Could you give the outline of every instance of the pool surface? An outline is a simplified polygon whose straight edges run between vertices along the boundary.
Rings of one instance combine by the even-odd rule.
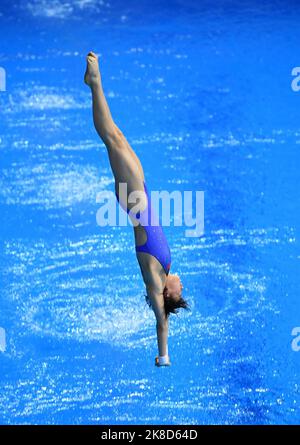
[[[6,70],[6,91],[0,91],[0,329],[0,424],[291,424],[300,422],[300,352],[292,348],[292,329],[300,325],[299,272],[299,237],[300,93],[291,89],[293,67],[300,66],[300,4],[294,1],[194,1],[190,0],[152,1],[40,0],[4,1],[0,5],[0,66]],[[135,258],[132,228],[97,226],[97,192],[115,190],[105,149],[93,128],[90,91],[84,84],[85,56],[91,49],[99,54],[103,85],[114,119],[142,161],[149,189],[205,191],[205,232],[201,238],[185,238],[185,227],[165,227],[172,253],[172,271],[180,274],[191,310],[170,318],[169,354],[173,365],[169,368],[156,368],[153,361],[157,352],[154,313],[147,307],[139,268]]]

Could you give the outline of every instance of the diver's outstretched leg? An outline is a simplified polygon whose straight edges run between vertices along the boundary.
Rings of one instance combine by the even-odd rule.
[[[137,171],[140,180],[144,180],[144,174],[142,166],[139,159],[129,144],[124,135],[114,122],[102,88],[102,82],[97,54],[89,52],[87,56],[87,66],[84,78],[85,83],[91,87],[93,108],[93,120],[97,132],[109,151],[109,155],[112,168],[116,180],[116,184],[120,182],[130,182],[129,176]]]
[[[91,88],[93,104],[93,118],[95,127],[97,132],[103,141],[108,146],[115,142],[118,136],[118,129],[113,120],[103,91],[101,78],[98,61],[98,58],[95,53],[89,52],[86,58],[87,64],[84,80],[87,85]]]

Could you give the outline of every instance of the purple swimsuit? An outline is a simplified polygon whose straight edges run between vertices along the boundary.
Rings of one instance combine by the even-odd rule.
[[[162,266],[166,274],[168,275],[170,269],[171,263],[171,256],[170,251],[165,235],[157,217],[151,205],[151,201],[145,182],[144,184],[144,188],[147,198],[147,206],[144,211],[138,213],[134,215],[141,225],[145,230],[147,237],[146,243],[140,246],[136,246],[136,252],[141,252],[150,254],[158,260]],[[116,193],[117,200],[119,201],[118,193]],[[129,211],[127,208],[127,214]],[[152,217],[153,221],[150,221]]]

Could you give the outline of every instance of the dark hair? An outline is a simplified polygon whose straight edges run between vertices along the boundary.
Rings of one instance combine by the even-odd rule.
[[[189,304],[181,296],[180,299],[176,301],[172,298],[169,296],[167,287],[165,286],[163,293],[164,301],[164,305],[166,317],[169,317],[170,313],[177,314],[179,309],[179,308],[183,308],[187,310],[190,310]],[[151,302],[148,295],[144,295],[147,303],[149,307],[152,307]]]

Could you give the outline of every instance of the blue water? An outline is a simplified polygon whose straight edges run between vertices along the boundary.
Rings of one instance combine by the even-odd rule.
[[[291,68],[299,66],[300,8],[296,1],[197,1],[187,0],[157,1],[36,0],[0,1],[0,66],[7,70],[6,91],[0,93],[0,213],[1,217],[0,250],[0,326],[6,331],[6,350],[0,353],[1,378],[0,395],[0,422],[4,424],[30,423],[105,424],[249,424],[300,423],[300,352],[293,352],[291,330],[300,325],[299,274],[299,232],[300,92],[291,91]],[[185,226],[165,228],[172,252],[172,270],[180,273],[192,311],[171,317],[169,347],[172,364],[171,368],[156,368],[153,361],[157,352],[154,315],[145,303],[144,288],[134,253],[132,228],[100,227],[96,224],[97,192],[114,188],[105,148],[93,128],[90,92],[83,82],[86,52],[93,50],[99,54],[104,88],[114,119],[142,160],[148,186],[153,189],[205,191],[205,234],[200,238],[185,238]]]

